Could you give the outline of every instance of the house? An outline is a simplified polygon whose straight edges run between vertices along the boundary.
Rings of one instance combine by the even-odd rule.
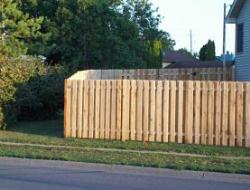
[[[236,53],[235,64],[235,74],[236,80],[245,81],[250,81],[250,0],[235,0],[233,4],[232,5],[227,17],[227,22],[229,23],[236,24],[236,45],[235,49]]]
[[[165,53],[163,57],[163,68],[173,69],[190,68],[221,68],[223,67],[223,63],[222,61],[218,59],[209,61],[201,61],[193,57],[183,53],[176,51],[169,51]],[[227,61],[226,64],[227,67],[231,67],[233,65],[233,61]]]
[[[193,63],[197,62],[197,59],[193,58],[193,57],[186,54],[182,53],[178,51],[168,51],[164,53],[163,58],[163,68],[166,68],[170,66],[171,65],[178,65],[182,63]]]
[[[232,62],[232,64],[235,60],[235,57],[233,53],[229,53],[228,50],[226,54],[225,53],[225,58],[226,62]],[[223,53],[221,56],[216,56],[216,59],[223,62],[224,58],[224,57]]]
[[[169,65],[166,67],[164,68],[173,69],[190,68],[223,68],[223,62],[219,60],[203,61],[201,61],[197,60],[196,62],[185,62],[174,64]],[[233,66],[233,62],[226,62],[226,67],[229,68]]]

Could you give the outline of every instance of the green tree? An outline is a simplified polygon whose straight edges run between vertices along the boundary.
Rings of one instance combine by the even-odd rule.
[[[23,10],[34,16],[43,16],[44,20],[40,31],[51,35],[41,48],[30,48],[30,53],[35,54],[41,54],[45,55],[49,63],[63,62],[77,68],[155,68],[161,66],[161,55],[164,50],[169,49],[173,49],[174,42],[167,33],[158,29],[161,17],[157,14],[157,10],[153,10],[151,5],[148,0],[68,0],[54,1],[30,0],[26,0],[26,4],[23,4]],[[50,7],[49,11],[46,7]]]
[[[186,48],[179,48],[181,49],[177,50],[179,52],[187,55],[192,57],[196,59],[199,57],[198,53],[194,52],[193,54]]]
[[[200,60],[204,61],[209,60],[215,60],[216,56],[215,49],[215,43],[216,42],[209,40],[207,44],[206,44],[200,49],[199,56]]]
[[[177,51],[179,52],[189,56],[193,57],[192,53],[188,50],[185,48],[181,48]]]
[[[0,54],[10,56],[18,56],[26,53],[28,49],[27,44],[35,41],[36,38],[41,37],[41,31],[40,33],[41,25],[43,21],[43,17],[32,17],[27,13],[23,12],[20,8],[22,1],[12,0],[1,0],[0,5],[1,12],[0,21],[0,38],[1,36],[0,43]]]

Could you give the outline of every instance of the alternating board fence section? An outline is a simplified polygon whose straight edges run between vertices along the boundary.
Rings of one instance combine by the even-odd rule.
[[[232,82],[196,81],[142,80],[76,80],[72,78],[65,81],[65,137],[96,139],[123,140],[179,143],[229,146],[250,147],[250,83]]]
[[[79,79],[83,80],[90,79],[106,79],[110,80],[121,79],[129,79],[134,80],[132,79],[147,80],[208,80],[217,81],[215,80],[224,81],[234,81],[234,71],[233,67],[224,69],[222,68],[204,68],[182,69],[153,69],[131,70],[94,70],[82,71],[78,72],[70,78],[75,79]]]

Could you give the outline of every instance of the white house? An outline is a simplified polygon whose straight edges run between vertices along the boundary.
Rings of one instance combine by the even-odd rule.
[[[227,17],[228,21],[228,23],[231,23],[236,24],[236,47],[235,52],[236,50],[235,71],[236,79],[242,81],[250,81],[250,0],[234,0],[234,2],[232,5]]]

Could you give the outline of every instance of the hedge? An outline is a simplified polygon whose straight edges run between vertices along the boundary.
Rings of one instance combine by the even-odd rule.
[[[57,111],[63,108],[63,84],[65,72],[62,67],[56,66],[48,66],[41,59],[30,57],[25,57],[23,58],[1,58],[0,61],[0,128],[5,128],[18,120],[28,119],[32,120],[36,119],[48,119],[53,117],[56,115]]]

